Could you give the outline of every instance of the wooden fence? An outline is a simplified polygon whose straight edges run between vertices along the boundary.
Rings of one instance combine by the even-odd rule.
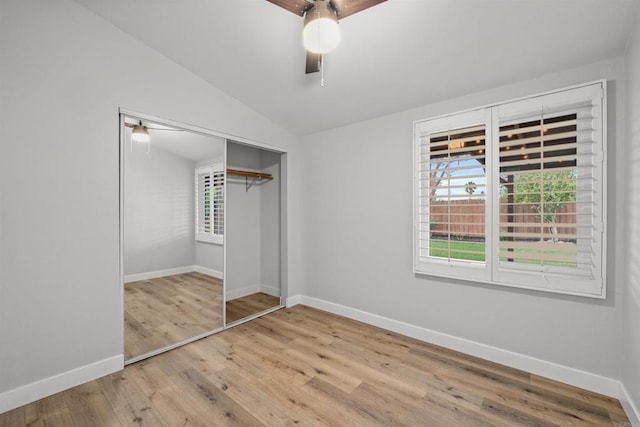
[[[450,234],[460,239],[470,239],[484,236],[485,226],[484,214],[485,210],[484,200],[465,199],[451,202],[432,202],[430,210],[431,216],[431,228],[432,234],[442,236]],[[540,224],[542,220],[532,205],[514,205],[512,218],[519,233],[541,233],[541,226],[518,226],[519,223]],[[556,212],[556,227],[559,235],[575,235],[576,231],[575,227],[563,227],[562,224],[576,224],[576,203],[568,203]],[[501,213],[500,222],[507,223],[509,217],[506,204],[501,204],[500,209]],[[550,233],[546,223],[542,223],[544,233]],[[505,232],[507,227],[501,227]],[[449,229],[446,228],[449,223]]]

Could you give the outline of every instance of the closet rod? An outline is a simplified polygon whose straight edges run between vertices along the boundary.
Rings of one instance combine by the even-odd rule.
[[[272,174],[265,173],[240,170],[227,168],[226,172],[228,175],[232,175],[258,179],[263,180],[263,179],[268,180],[272,180],[273,178]]]

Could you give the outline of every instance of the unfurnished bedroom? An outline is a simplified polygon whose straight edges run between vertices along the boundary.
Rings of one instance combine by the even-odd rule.
[[[4,0],[0,2],[0,426],[291,426],[640,426],[640,0],[192,0]]]

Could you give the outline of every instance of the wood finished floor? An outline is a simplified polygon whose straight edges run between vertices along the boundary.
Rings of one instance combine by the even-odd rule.
[[[280,298],[266,294],[266,293],[259,292],[257,293],[242,297],[226,302],[226,322],[230,323],[243,318],[247,317],[278,305],[280,304]]]
[[[185,426],[336,425],[479,426],[630,425],[617,400],[439,347],[304,306],[296,306],[275,312],[196,342],[129,366],[125,370],[0,415],[0,426],[46,425],[63,426]]]
[[[124,287],[125,334],[125,360],[129,359],[212,330],[222,327],[222,280],[196,272],[191,272],[147,280],[127,283]]]

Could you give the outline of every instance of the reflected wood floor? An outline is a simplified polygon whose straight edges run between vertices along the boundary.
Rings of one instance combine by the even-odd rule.
[[[243,318],[263,311],[280,304],[280,298],[266,294],[266,293],[259,292],[257,293],[242,297],[226,302],[226,322],[230,323]]]
[[[222,327],[222,280],[196,272],[191,272],[147,280],[127,283],[124,287],[125,335],[125,360],[189,338]]]
[[[297,306],[272,313],[196,342],[129,366],[122,371],[88,383],[1,415],[0,426],[44,425],[77,426],[125,426],[134,425],[167,426],[353,425],[376,426],[380,425],[477,426],[630,425],[617,400],[429,344],[304,306]]]

